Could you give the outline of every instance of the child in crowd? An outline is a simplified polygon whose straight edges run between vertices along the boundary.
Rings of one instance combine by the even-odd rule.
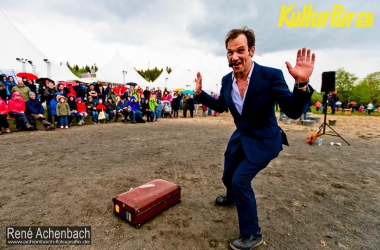
[[[55,127],[59,127],[60,125],[60,120],[58,118],[57,113],[57,109],[58,99],[62,96],[62,92],[56,92],[54,95],[54,97],[50,102],[51,116],[54,117],[55,125]]]
[[[158,99],[156,109],[156,114],[157,118],[161,118],[162,116],[162,110],[163,106],[160,99],[159,101]]]
[[[75,116],[76,121],[75,121],[77,125],[79,122],[79,120],[81,116],[78,111],[77,104],[76,100],[74,95],[69,94],[68,104],[70,108],[70,116],[68,117],[69,123],[70,125],[72,121]]]
[[[152,96],[149,101],[149,106],[151,113],[151,119],[152,123],[153,121],[157,121],[158,117],[156,111],[157,104],[156,99],[156,98]]]
[[[59,101],[56,108],[57,115],[60,119],[60,127],[61,129],[65,128],[68,129],[68,117],[70,114],[70,108],[68,103],[67,102],[67,98],[63,96],[59,96],[58,101]]]
[[[2,132],[2,128],[4,128],[6,133],[10,133],[9,125],[7,120],[6,119],[9,112],[8,106],[6,102],[0,97],[0,135]]]
[[[78,125],[83,125],[85,117],[87,116],[86,105],[82,102],[82,98],[77,98],[77,110],[80,116],[80,122],[79,120]]]
[[[99,98],[98,103],[96,106],[96,110],[98,111],[98,114],[100,114],[100,112],[104,112],[104,116],[105,114],[105,110],[106,112],[107,108],[103,103],[103,99],[101,98]],[[107,119],[105,115],[104,119],[99,119],[99,118],[98,116],[98,120],[102,121],[102,120],[106,119],[107,122]]]

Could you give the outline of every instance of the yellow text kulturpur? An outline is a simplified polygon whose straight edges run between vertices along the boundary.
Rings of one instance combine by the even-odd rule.
[[[374,19],[374,12],[365,12],[361,11],[353,12],[344,12],[344,6],[340,4],[335,4],[333,7],[331,12],[317,11],[313,11],[313,5],[304,5],[302,11],[292,11],[296,7],[295,3],[289,6],[282,5],[278,24],[278,27],[283,27],[284,24],[289,27],[293,28],[306,27],[319,28],[323,27],[342,28],[356,27],[357,28],[369,28],[373,27]]]

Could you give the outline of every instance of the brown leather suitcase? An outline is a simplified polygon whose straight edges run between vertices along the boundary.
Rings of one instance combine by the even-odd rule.
[[[117,196],[113,198],[114,207],[113,209],[115,215],[121,218],[137,228],[138,228],[148,220],[180,201],[181,195],[181,187],[178,185],[161,179],[157,179],[152,181]]]

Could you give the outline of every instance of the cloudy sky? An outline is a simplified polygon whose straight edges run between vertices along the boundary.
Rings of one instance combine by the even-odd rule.
[[[294,64],[297,49],[305,46],[312,49],[317,54],[317,60],[311,81],[313,86],[320,90],[321,73],[325,71],[334,71],[341,67],[361,78],[372,72],[380,71],[380,2],[376,0],[357,1],[353,0],[343,0],[336,2],[328,0],[310,1],[292,0],[294,1],[280,0],[265,1],[239,0],[232,1],[224,0],[194,0],[190,1],[180,0],[117,0],[113,1],[97,0],[88,1],[74,0],[36,0],[32,1],[18,0],[0,0],[0,9],[31,42],[50,59],[57,63],[69,61],[71,65],[91,65],[95,63],[100,67],[105,64],[118,52],[138,69],[153,67],[180,66],[187,69],[194,69],[200,62],[210,70],[220,66],[228,73],[224,43],[225,35],[230,29],[241,27],[245,25],[254,30],[256,35],[256,51],[254,59],[257,63],[282,69],[290,86],[293,82],[285,66],[285,60]],[[283,27],[278,27],[281,7],[284,3],[287,8],[292,4],[296,5],[293,11],[302,11],[303,5],[313,3],[313,12],[332,12],[335,3],[344,6],[344,13],[351,12],[355,14],[351,22],[351,27],[339,28],[329,26],[331,18],[327,20],[327,26],[318,28],[290,28],[284,23]],[[374,12],[373,28],[360,28],[354,27],[360,12]]]

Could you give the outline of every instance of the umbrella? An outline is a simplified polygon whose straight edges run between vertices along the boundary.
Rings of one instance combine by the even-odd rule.
[[[179,92],[182,94],[195,94],[195,92],[191,90],[183,90]]]
[[[36,83],[45,83],[46,80],[49,80],[47,81],[55,83],[52,79],[48,78],[38,78],[36,81]]]
[[[177,92],[179,92],[185,89],[183,88],[177,88],[172,91]]]
[[[136,86],[138,84],[134,82],[129,82],[125,85]]]
[[[59,82],[59,84],[64,84],[66,86],[70,85],[73,86],[78,86],[80,85],[76,82]]]
[[[31,73],[23,72],[19,72],[17,75],[17,76],[22,78],[24,77],[28,79],[29,80],[37,80],[38,78],[39,77]]]
[[[357,105],[357,103],[353,101],[349,102],[350,105]]]

